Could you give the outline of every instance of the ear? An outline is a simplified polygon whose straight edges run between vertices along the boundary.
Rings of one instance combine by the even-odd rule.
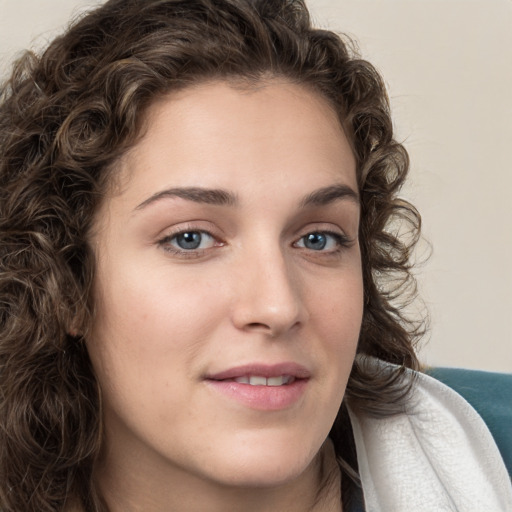
[[[67,322],[66,334],[74,338],[79,337],[83,335],[83,331],[82,327],[83,323],[83,319],[79,315],[75,315]]]
[[[85,334],[87,322],[86,317],[87,319],[85,308],[76,304],[72,307],[64,308],[62,310],[63,317],[62,318],[62,324],[67,335],[75,338],[84,336]]]

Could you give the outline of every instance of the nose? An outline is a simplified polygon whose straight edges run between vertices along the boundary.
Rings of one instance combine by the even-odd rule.
[[[287,262],[280,249],[255,252],[249,257],[243,258],[235,277],[234,292],[234,303],[232,311],[232,321],[237,328],[247,332],[260,332],[271,337],[278,337],[288,332],[293,328],[304,323],[307,318],[307,311],[302,296],[300,279],[298,273],[294,272],[293,265]]]

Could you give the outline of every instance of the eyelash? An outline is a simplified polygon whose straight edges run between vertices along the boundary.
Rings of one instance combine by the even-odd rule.
[[[193,249],[189,250],[175,247],[170,243],[181,235],[190,234],[201,234],[202,236],[206,235],[214,241],[213,247],[217,246],[218,247],[225,245],[223,242],[219,242],[217,237],[208,231],[207,230],[190,227],[191,228],[185,228],[165,236],[165,237],[158,241],[158,246],[162,247],[163,250],[174,255],[184,258],[198,258],[204,255],[205,251],[207,251],[211,248],[201,249]]]
[[[334,241],[336,245],[334,249],[326,251],[320,250],[309,249],[306,247],[298,247],[307,250],[311,250],[311,252],[320,254],[329,255],[334,255],[340,252],[344,249],[350,247],[352,241],[345,235],[337,232],[326,230],[313,230],[300,237],[298,241],[293,244],[296,248],[298,243],[304,241],[308,236],[315,235],[322,235],[327,237],[331,237]]]
[[[158,245],[165,251],[174,255],[185,258],[199,258],[205,254],[205,252],[214,247],[221,247],[226,244],[220,240],[209,231],[190,227],[170,234],[158,241]],[[330,256],[335,256],[352,245],[352,240],[344,234],[332,231],[319,229],[310,231],[301,236],[298,240],[293,243],[294,247],[310,252],[317,255]],[[186,234],[199,234],[209,236],[213,241],[213,246],[202,249],[186,249],[174,247],[171,243],[181,235]],[[334,239],[336,246],[333,250],[327,250],[329,251],[309,249],[303,246],[296,245],[304,241],[309,235],[322,235]]]

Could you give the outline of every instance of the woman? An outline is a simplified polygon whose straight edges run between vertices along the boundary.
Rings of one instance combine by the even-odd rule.
[[[313,29],[301,1],[187,0],[110,0],[55,40],[40,58],[28,56],[19,62],[3,92],[0,114],[1,152],[1,411],[1,510],[161,511],[268,510],[359,510],[362,506],[361,477],[367,510],[402,510],[402,494],[382,496],[395,481],[381,482],[377,465],[390,454],[371,447],[399,426],[405,434],[419,393],[432,398],[411,371],[419,369],[413,347],[423,328],[404,317],[401,306],[414,290],[410,272],[409,253],[419,234],[419,216],[412,206],[396,197],[409,166],[405,149],[394,140],[385,89],[377,72],[334,33]],[[506,474],[484,428],[480,428],[487,469],[498,481],[463,490],[486,493],[486,504],[507,504]],[[404,493],[412,511],[459,501],[450,493],[439,502],[435,485],[417,495]],[[399,239],[390,225],[399,221],[409,226],[409,241]],[[420,504],[430,491],[433,502]],[[459,437],[458,424],[447,423]]]

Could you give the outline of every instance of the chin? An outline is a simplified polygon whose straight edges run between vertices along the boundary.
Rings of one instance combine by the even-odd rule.
[[[232,468],[223,475],[222,482],[225,485],[242,488],[261,488],[265,487],[269,488],[283,485],[296,479],[306,470],[309,464],[302,464],[290,466],[280,461],[276,461],[275,463],[257,467],[237,466],[234,473]]]
[[[231,455],[224,459],[224,463],[218,464],[216,471],[216,476],[226,484],[241,487],[271,487],[285,484],[297,478],[310,467],[321,446],[313,446],[307,451],[305,442],[299,443],[291,439],[281,441],[278,445],[272,442],[266,443],[262,441],[256,444],[241,446],[235,450],[231,450]]]

